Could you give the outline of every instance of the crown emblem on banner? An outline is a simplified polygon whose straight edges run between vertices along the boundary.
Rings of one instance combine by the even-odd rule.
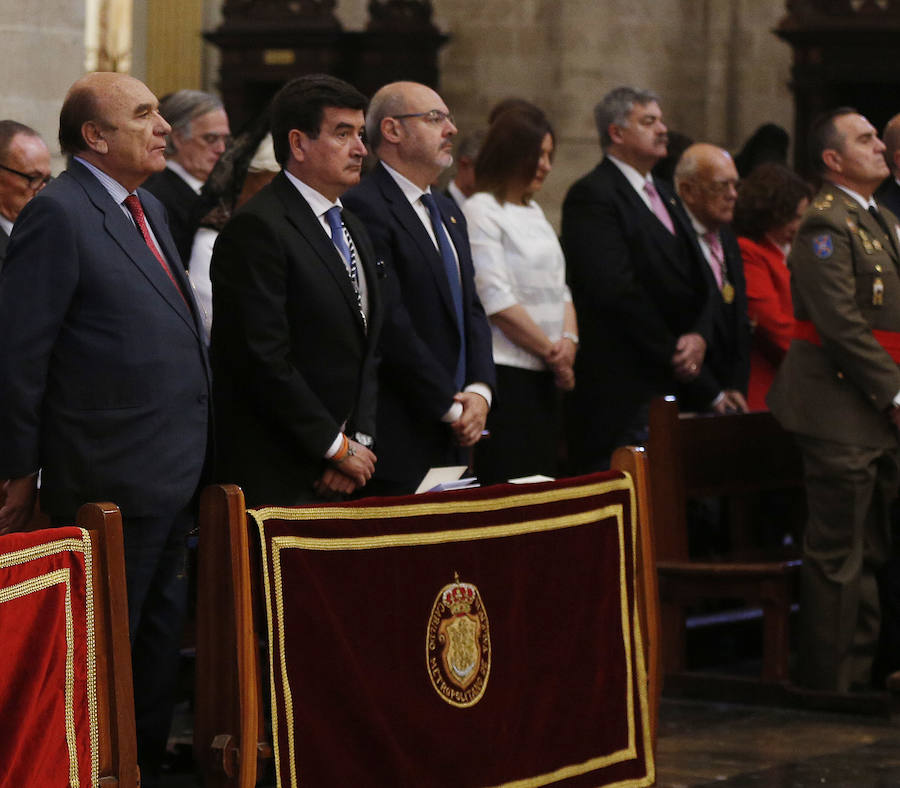
[[[434,690],[449,704],[461,708],[470,707],[480,700],[486,690],[491,664],[490,626],[479,589],[474,583],[461,582],[458,573],[454,572],[454,581],[440,589],[434,601],[426,635],[426,667]]]
[[[454,616],[464,615],[470,612],[476,597],[477,589],[472,584],[466,583],[461,583],[457,574],[455,572],[455,582],[446,592],[443,599],[444,603]]]

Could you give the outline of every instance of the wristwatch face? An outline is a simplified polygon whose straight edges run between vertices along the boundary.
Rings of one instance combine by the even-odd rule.
[[[373,437],[360,432],[356,432],[353,437],[354,440],[361,445],[367,448],[371,448],[374,442]]]

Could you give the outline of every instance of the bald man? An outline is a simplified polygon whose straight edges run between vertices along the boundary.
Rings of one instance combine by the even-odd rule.
[[[0,271],[2,269],[9,238],[13,224],[24,205],[49,182],[51,175],[50,153],[46,145],[37,132],[25,125],[13,120],[0,120]]]
[[[400,494],[413,492],[431,466],[467,465],[467,448],[480,440],[495,386],[490,327],[474,286],[474,272],[464,216],[451,199],[432,191],[430,185],[452,162],[452,139],[457,130],[446,104],[434,90],[416,82],[397,82],[380,88],[371,100],[366,118],[367,139],[380,160],[374,171],[341,199],[362,220],[385,267],[387,292],[379,377],[377,465],[371,486],[372,493]]]
[[[147,176],[165,167],[164,148],[169,127],[157,111],[157,99],[143,83],[124,74],[92,73],[74,83],[61,109],[59,136],[62,151],[71,157],[69,168],[23,208],[13,230],[0,286],[0,456],[0,479],[6,479],[7,498],[0,510],[0,534],[22,527],[32,509],[38,469],[42,469],[41,506],[55,524],[72,524],[79,506],[88,501],[114,501],[122,510],[139,759],[144,786],[156,786],[171,720],[179,644],[186,609],[185,538],[193,526],[194,500],[206,462],[210,373],[197,310],[159,201],[139,187]]]
[[[896,114],[885,126],[882,140],[886,149],[884,155],[890,174],[881,184],[875,194],[880,206],[888,209],[896,216],[900,217],[900,114]]]
[[[736,239],[729,226],[733,216],[739,180],[735,165],[729,153],[712,144],[698,143],[687,147],[675,168],[674,183],[684,211],[675,210],[676,216],[681,219],[696,255],[707,263],[704,267],[713,301],[713,329],[703,363],[703,373],[707,370],[719,385],[719,393],[712,402],[696,401],[682,404],[699,409],[711,409],[720,413],[747,412],[746,394],[749,377],[750,327],[747,312],[746,290],[741,255]]]

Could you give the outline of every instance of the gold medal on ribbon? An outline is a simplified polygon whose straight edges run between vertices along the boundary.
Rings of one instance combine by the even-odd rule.
[[[726,304],[730,304],[734,301],[735,295],[735,290],[732,284],[727,281],[723,283],[721,290],[721,295],[723,300]]]
[[[884,287],[882,279],[879,277],[875,277],[873,283],[873,289],[872,302],[873,306],[883,306],[883,301]]]

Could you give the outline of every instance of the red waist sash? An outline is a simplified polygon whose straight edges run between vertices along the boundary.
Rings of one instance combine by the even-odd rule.
[[[891,357],[894,361],[900,364],[900,332],[873,329],[872,334],[875,339]],[[821,339],[812,321],[796,321],[793,334],[793,338],[807,341],[818,346],[822,345]]]

